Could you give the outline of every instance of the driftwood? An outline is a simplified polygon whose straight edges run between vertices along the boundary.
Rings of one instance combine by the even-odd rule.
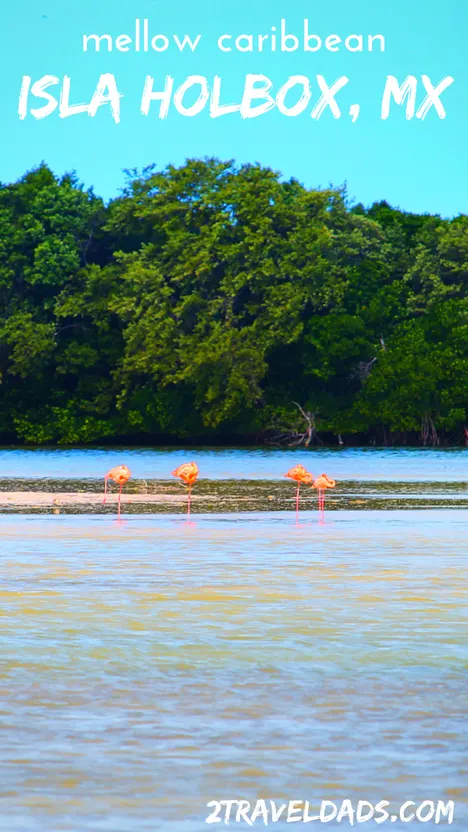
[[[436,428],[433,419],[429,415],[425,414],[422,421],[421,434],[421,440],[424,446],[429,444],[434,446],[440,444],[440,440],[438,436]]]
[[[368,362],[359,362],[355,370],[353,371],[352,376],[357,378],[361,381],[364,381],[369,375],[374,364],[377,360],[377,357],[375,357]]]
[[[298,402],[292,402],[298,409],[305,423],[304,430],[287,427],[281,427],[275,428],[267,444],[284,445],[291,447],[297,447],[301,446],[308,447],[312,444],[323,444],[318,435],[315,419],[317,414],[309,410],[305,410]]]
[[[358,378],[360,381],[364,381],[369,375],[375,363],[378,359],[378,355],[370,360],[366,362],[366,361],[359,362],[356,368],[352,373],[352,377]],[[383,336],[380,336],[379,341],[382,351],[386,351],[386,345]]]

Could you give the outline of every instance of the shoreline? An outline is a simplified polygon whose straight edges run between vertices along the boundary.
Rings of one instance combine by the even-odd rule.
[[[104,505],[102,492],[92,491],[39,490],[41,491],[25,490],[0,491],[0,514],[34,514],[38,513],[65,514],[99,514],[116,515],[118,493],[109,493]],[[346,493],[336,493],[326,497],[326,511],[369,510],[448,509],[468,509],[468,495],[459,493],[389,492],[380,494],[363,489],[358,492],[346,488]],[[224,489],[192,494],[192,513],[199,514],[267,512],[271,513],[290,512],[293,516],[295,509],[295,498],[289,489],[269,487],[260,489],[256,492],[238,489],[227,493]],[[122,494],[122,514],[177,513],[186,514],[187,496],[186,492],[170,493],[159,490],[152,493],[133,491]],[[317,513],[317,496],[305,493],[301,497],[300,512]]]

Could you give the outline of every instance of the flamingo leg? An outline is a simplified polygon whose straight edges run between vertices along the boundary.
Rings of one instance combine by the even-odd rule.
[[[122,490],[122,486],[121,484],[119,488],[118,503],[118,518],[120,521],[121,511],[121,498]]]
[[[187,518],[191,517],[190,516],[191,502],[191,490],[192,486],[190,485],[189,484],[188,490],[188,494],[187,513]]]
[[[104,480],[105,485],[104,496],[102,504],[105,505],[106,503],[107,497],[108,479],[109,478],[105,477]]]
[[[296,520],[298,520],[299,509],[300,489],[300,485],[299,483],[297,487],[296,498]]]
[[[319,491],[319,504],[320,520],[323,521],[324,517],[324,491],[320,490]]]

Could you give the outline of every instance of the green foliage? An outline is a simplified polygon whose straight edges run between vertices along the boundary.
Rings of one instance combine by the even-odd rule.
[[[7,441],[83,443],[115,438],[141,439],[253,439],[289,423],[292,437],[307,431],[298,403],[321,435],[366,435],[375,440],[461,438],[468,415],[468,216],[452,220],[407,214],[382,202],[369,207],[350,206],[342,189],[308,190],[295,180],[284,181],[269,168],[207,159],[187,161],[182,167],[130,172],[123,194],[106,206],[70,174],[59,179],[44,165],[24,176],[18,183],[0,186],[0,435]]]

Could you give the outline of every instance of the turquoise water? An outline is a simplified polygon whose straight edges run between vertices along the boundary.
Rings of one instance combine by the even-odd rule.
[[[328,449],[295,450],[235,449],[125,449],[38,449],[0,449],[0,469],[4,478],[84,478],[99,478],[114,465],[124,462],[130,466],[134,477],[158,479],[170,478],[172,469],[182,462],[193,459],[199,463],[200,476],[210,479],[281,479],[287,469],[302,461],[316,476],[325,471],[340,480],[463,482],[468,482],[468,448],[440,449]]]
[[[468,672],[467,509],[407,511],[336,511],[321,526],[315,512],[304,511],[297,526],[290,512],[200,515],[189,524],[176,515],[131,515],[120,524],[108,516],[0,516],[2,571],[0,618],[0,828],[13,832],[202,832],[210,799],[303,799],[317,807],[321,800],[389,800],[394,809],[407,800],[455,800],[454,832],[468,830]],[[380,458],[348,452],[336,461],[378,466]],[[243,457],[250,476],[272,459],[257,453]],[[420,824],[360,824],[358,829],[418,829]],[[133,464],[162,466],[165,458],[145,452]],[[337,831],[350,828],[346,821],[307,826]],[[386,452],[386,471],[402,463],[402,455]],[[431,452],[432,476],[441,470],[441,454]],[[214,453],[205,457],[215,466],[231,456]],[[74,471],[91,454],[76,452]],[[63,465],[63,451],[49,457],[53,465]],[[15,461],[24,476],[24,451]],[[460,467],[463,451],[449,456]],[[267,828],[287,830],[291,824],[279,823]]]

